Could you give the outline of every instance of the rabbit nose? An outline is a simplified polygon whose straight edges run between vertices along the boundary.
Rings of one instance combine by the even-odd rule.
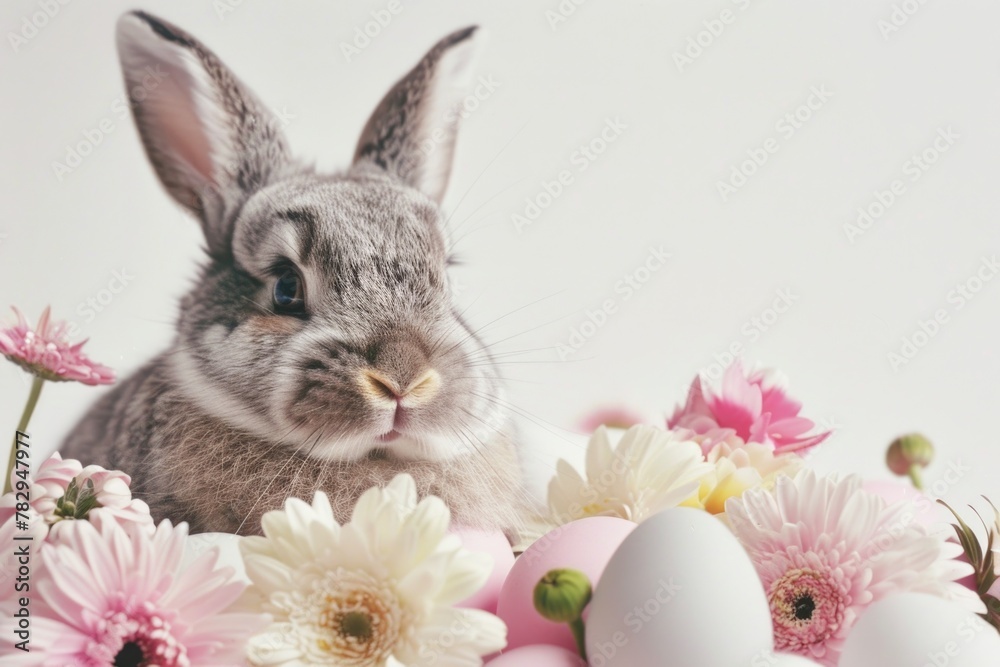
[[[441,384],[440,374],[433,369],[429,368],[417,376],[418,377],[403,388],[396,380],[387,375],[373,369],[366,369],[362,370],[360,379],[363,392],[372,400],[376,402],[392,401],[403,407],[415,407],[430,400],[436,395]]]

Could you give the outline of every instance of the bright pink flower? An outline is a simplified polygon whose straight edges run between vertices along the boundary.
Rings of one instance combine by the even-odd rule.
[[[81,351],[85,341],[72,345],[66,340],[67,326],[66,322],[50,322],[50,309],[46,306],[36,327],[32,330],[24,316],[17,308],[13,308],[18,320],[16,326],[0,329],[0,353],[29,372],[49,381],[77,381],[89,385],[112,384],[116,376],[112,369],[92,361]]]
[[[756,371],[747,375],[738,360],[725,371],[719,393],[713,393],[703,387],[700,376],[693,380],[685,405],[678,407],[668,421],[668,428],[688,430],[702,445],[706,453],[719,442],[726,441],[733,445],[733,439],[770,445],[777,454],[792,452],[801,453],[819,444],[830,435],[829,431],[808,435],[815,425],[811,420],[798,416],[802,405],[787,394],[766,371]]]
[[[827,666],[836,665],[845,639],[857,619],[870,604],[895,592],[920,592],[951,599],[975,613],[986,609],[976,595],[956,581],[972,571],[972,566],[956,559],[962,548],[947,539],[947,531],[929,530],[913,518],[917,511],[908,500],[890,506],[879,496],[863,491],[860,477],[819,477],[807,469],[793,478],[779,475],[775,490],[752,489],[726,503],[727,516],[733,531],[749,554],[761,578],[770,603],[776,650],[800,654]]]
[[[187,533],[186,523],[173,526],[165,519],[152,534],[133,528],[127,530],[101,513],[91,521],[72,522],[59,541],[40,552],[40,566],[33,581],[31,664],[106,667],[113,665],[155,665],[159,667],[185,667],[242,664],[242,652],[249,636],[266,626],[269,616],[226,611],[247,586],[234,578],[233,568],[217,566],[218,550],[213,549],[182,569],[181,565]]]

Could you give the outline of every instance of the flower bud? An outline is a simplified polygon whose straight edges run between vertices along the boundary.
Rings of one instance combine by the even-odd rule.
[[[78,482],[82,478],[78,476],[71,480],[63,496],[57,500],[54,515],[60,519],[87,519],[89,511],[102,506],[97,499],[93,482],[88,479],[83,482],[82,487]]]
[[[592,587],[588,576],[578,570],[568,569],[556,569],[548,572],[535,587],[533,595],[534,606],[541,616],[551,621],[559,623],[571,623],[580,619],[585,608],[592,598]]]
[[[892,442],[887,452],[887,464],[891,471],[898,475],[905,475],[910,474],[915,465],[918,468],[924,468],[933,460],[934,450],[932,443],[922,435],[914,433],[901,436]]]

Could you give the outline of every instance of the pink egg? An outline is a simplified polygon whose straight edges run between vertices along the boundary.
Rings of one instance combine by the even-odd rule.
[[[950,522],[952,516],[947,510],[930,497],[914,488],[908,483],[889,481],[870,481],[863,482],[862,487],[865,491],[880,496],[890,505],[905,500],[911,502],[917,510],[914,518],[925,527],[931,527],[944,522]]]
[[[487,581],[479,591],[455,606],[483,610],[495,614],[502,585],[514,563],[513,549],[505,535],[499,531],[489,532],[480,531],[459,526],[454,526],[449,531],[459,536],[465,548],[475,552],[489,554],[493,559],[493,569]]]
[[[500,656],[487,663],[485,667],[587,667],[577,653],[573,652],[552,645],[532,645],[506,651]]]
[[[586,573],[595,587],[612,555],[628,534],[634,530],[636,524],[617,517],[589,517],[569,523],[548,533],[530,546],[515,562],[500,592],[497,614],[508,626],[508,650],[530,645],[545,644],[562,647],[572,652],[576,651],[575,643],[568,625],[551,622],[539,615],[533,606],[533,592],[536,585],[549,570],[563,568],[571,568]]]

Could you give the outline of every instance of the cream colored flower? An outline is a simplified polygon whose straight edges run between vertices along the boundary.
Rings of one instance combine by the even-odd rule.
[[[295,498],[287,501],[284,510],[268,512],[262,519],[263,537],[247,537],[241,543],[247,574],[254,584],[244,596],[243,606],[272,614],[273,624],[248,642],[248,662],[255,666],[305,667],[312,665],[363,667],[402,664],[412,667],[435,664],[452,667],[481,666],[483,656],[506,646],[506,627],[500,619],[484,611],[452,608],[484,584],[491,570],[490,557],[465,550],[457,537],[447,532],[451,514],[440,498],[428,497],[419,501],[412,477],[400,474],[385,489],[373,488],[361,496],[348,524],[337,524],[326,494],[317,492],[311,505]]]
[[[651,425],[636,425],[626,431],[614,448],[611,444],[606,427],[597,428],[589,443],[586,456],[586,479],[564,460],[558,460],[556,475],[549,484],[548,496],[549,508],[554,520],[560,524],[584,517],[602,515],[616,516],[637,522],[641,522],[658,511],[679,505],[698,490],[700,481],[713,467],[704,460],[699,444],[683,440],[673,433]]]
[[[794,453],[776,455],[770,446],[758,443],[740,444],[736,446],[728,442],[720,442],[709,451],[706,457],[713,469],[702,478],[697,494],[687,500],[684,505],[704,509],[713,514],[724,514],[726,499],[741,496],[746,490],[758,487],[773,488],[778,475],[783,473],[793,478],[803,465],[803,459]]]

